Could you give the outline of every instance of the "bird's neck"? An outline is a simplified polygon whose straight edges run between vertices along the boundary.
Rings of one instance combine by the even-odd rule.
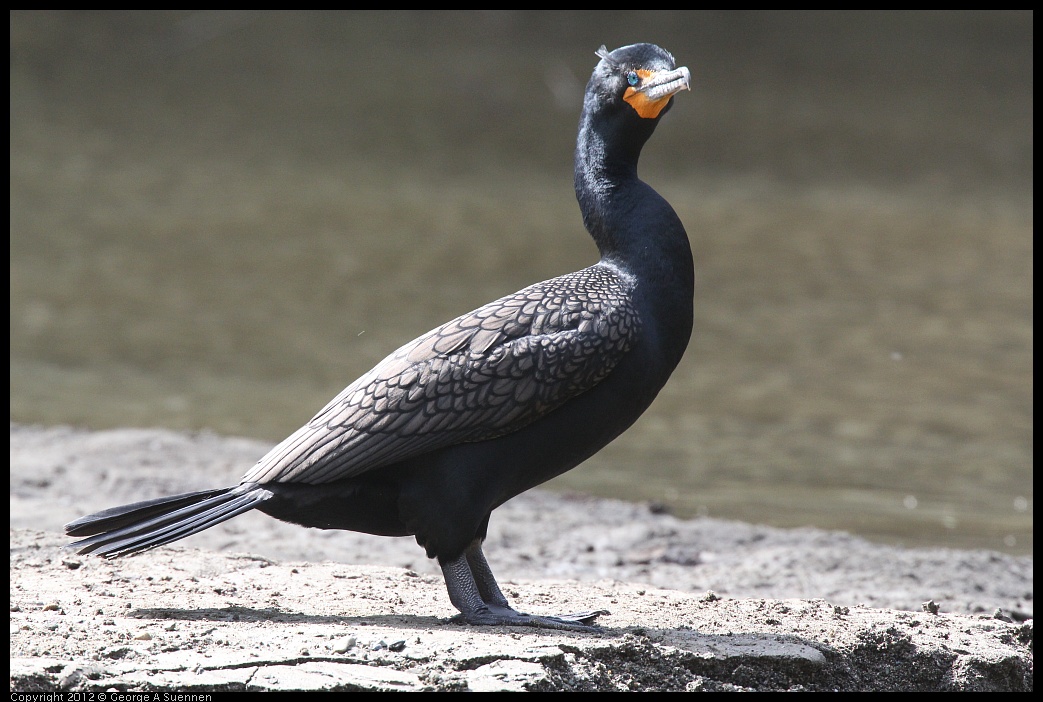
[[[692,254],[687,233],[671,205],[652,188],[637,177],[637,161],[644,138],[637,140],[605,139],[594,129],[581,129],[576,156],[575,187],[584,223],[599,249],[602,261],[628,274],[635,282],[635,298],[645,309],[646,316],[654,318],[663,336],[670,337],[679,357],[687,344],[691,329],[694,274]],[[608,143],[618,145],[613,149],[606,148]]]
[[[692,258],[687,233],[670,204],[652,188],[637,177],[637,164],[641,148],[647,137],[628,140],[615,138],[607,139],[592,126],[581,123],[580,138],[577,144],[575,171],[575,190],[585,226],[597,245],[602,258],[647,281],[661,280],[665,284],[679,286],[690,291],[693,285]]]

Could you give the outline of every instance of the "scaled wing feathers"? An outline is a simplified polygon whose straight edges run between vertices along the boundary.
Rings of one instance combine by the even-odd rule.
[[[243,477],[243,482],[298,482],[316,484],[348,478],[450,444],[488,439],[516,431],[605,379],[630,347],[640,322],[629,300],[629,282],[609,266],[597,265],[580,271],[537,284],[450,321],[398,349],[340,393],[307,424],[269,452]]]

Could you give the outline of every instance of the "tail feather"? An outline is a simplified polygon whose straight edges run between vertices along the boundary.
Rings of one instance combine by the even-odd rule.
[[[199,532],[251,509],[273,496],[270,491],[254,483],[246,483],[232,488],[195,492],[130,504],[85,516],[66,525],[66,534],[73,536],[89,536],[67,546],[83,554],[93,553],[111,558],[133,554],[173,542]]]
[[[227,493],[230,488],[187,493],[139,502],[111,508],[82,517],[65,525],[65,533],[70,536],[86,536],[114,530],[138,522],[155,515],[167,514],[183,506],[194,504],[210,497]]]

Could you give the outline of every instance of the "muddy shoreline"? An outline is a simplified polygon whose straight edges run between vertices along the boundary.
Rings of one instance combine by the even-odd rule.
[[[175,546],[113,563],[64,552],[60,524],[88,511],[131,500],[232,482],[266,447],[253,440],[155,430],[87,431],[69,428],[11,425],[11,690],[607,690],[829,690],[1032,690],[1032,559],[985,551],[893,548],[845,534],[811,529],[784,530],[713,519],[681,520],[645,505],[531,490],[494,513],[486,552],[515,605],[538,614],[607,608],[599,635],[458,626],[437,569],[411,540],[315,531],[284,525],[262,515],[246,515]]]

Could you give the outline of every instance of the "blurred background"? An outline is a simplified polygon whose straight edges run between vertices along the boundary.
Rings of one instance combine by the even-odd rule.
[[[651,410],[624,437],[549,487],[652,502],[683,516],[703,515],[776,525],[843,529],[886,543],[1032,552],[1033,18],[1031,12],[829,13],[719,12],[11,12],[11,421],[91,427],[157,426],[281,440],[391,350],[445,320],[525,285],[591,264],[597,252],[582,226],[572,188],[572,154],[582,93],[599,45],[657,42],[693,71],[692,93],[682,93],[644,152],[640,174],[672,203],[691,235],[697,272],[695,333],[685,359]]]

